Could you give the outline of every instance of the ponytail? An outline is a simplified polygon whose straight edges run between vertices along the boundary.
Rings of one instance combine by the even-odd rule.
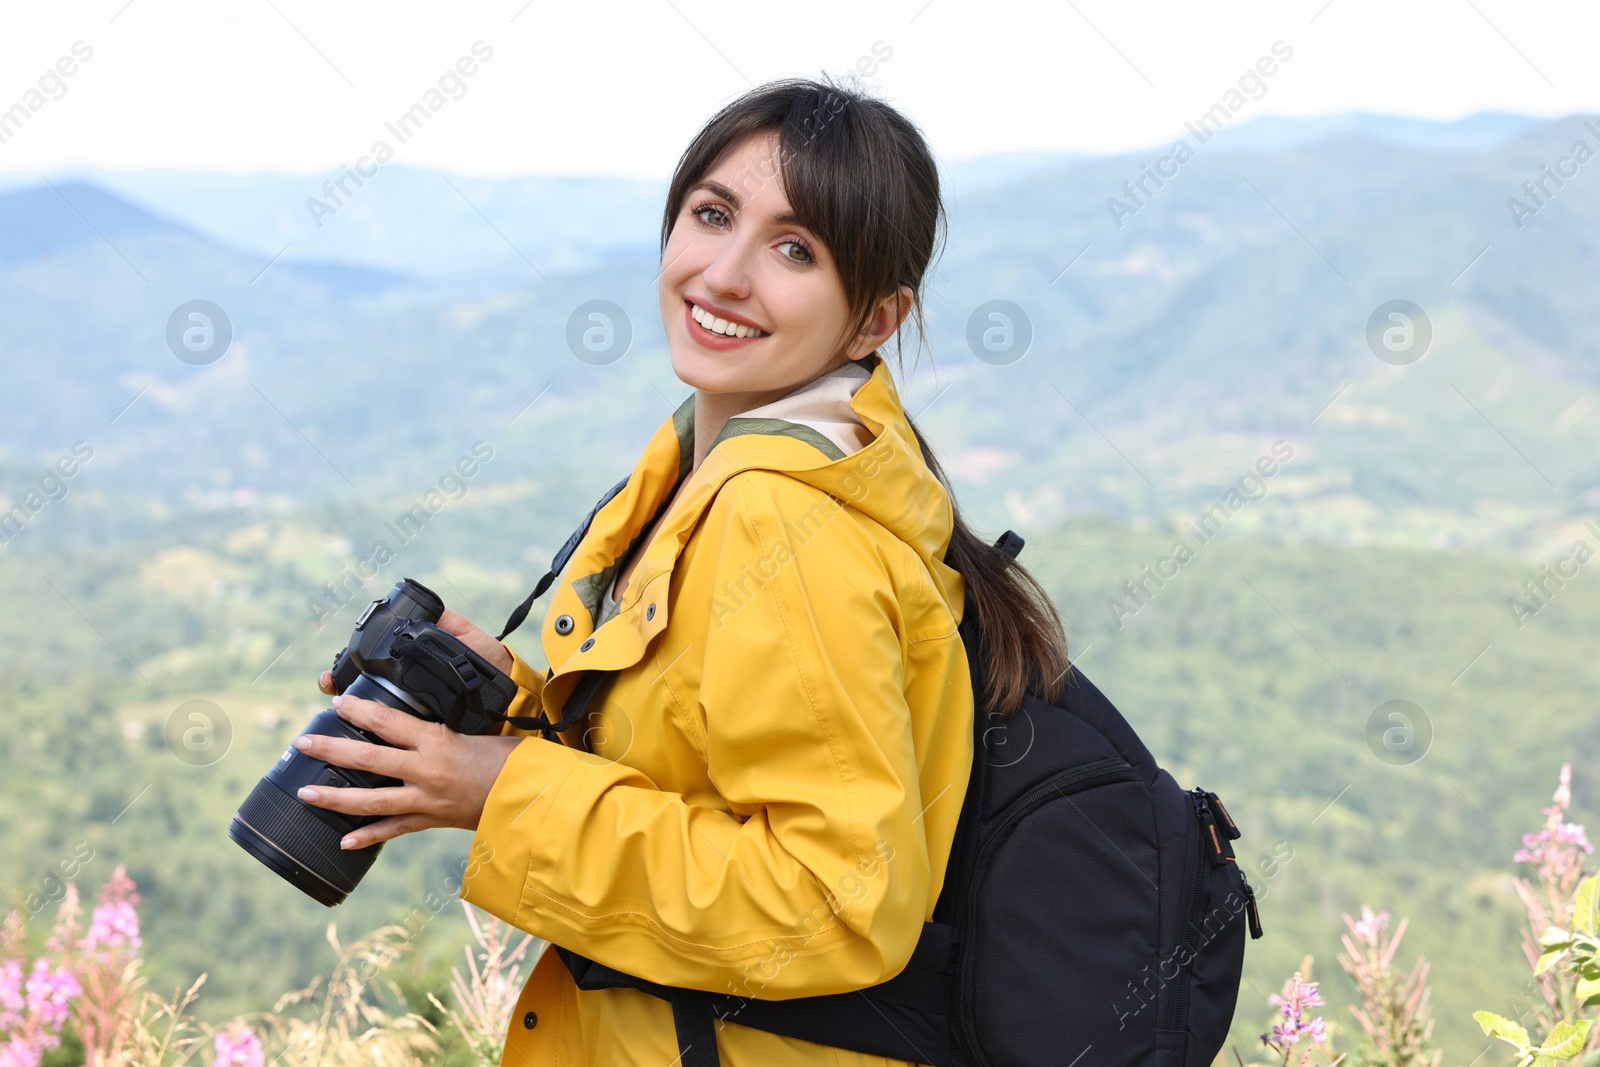
[[[1031,692],[1051,704],[1061,695],[1069,665],[1067,641],[1059,613],[1038,580],[1013,557],[980,537],[966,524],[948,480],[930,446],[907,414],[907,418],[927,466],[945,488],[951,502],[953,529],[944,561],[962,575],[976,611],[984,669],[984,691],[978,695],[979,707],[1008,718],[1021,707],[1025,693]]]

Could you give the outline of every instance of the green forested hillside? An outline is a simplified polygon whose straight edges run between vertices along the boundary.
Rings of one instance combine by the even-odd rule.
[[[1576,819],[1596,812],[1593,636],[1600,627],[1600,585],[1583,572],[1519,629],[1505,602],[1539,567],[1509,556],[1285,543],[1224,529],[1138,607],[1123,589],[1192,533],[1085,519],[1031,535],[1023,555],[1063,607],[1080,667],[1116,702],[1180,783],[1218,790],[1245,831],[1237,846],[1261,894],[1266,938],[1249,946],[1235,1039],[1249,1042],[1271,1014],[1264,999],[1311,952],[1332,1004],[1352,993],[1334,962],[1343,911],[1358,915],[1362,902],[1413,918],[1403,951],[1432,959],[1438,1032],[1451,1063],[1483,1047],[1469,1013],[1515,994],[1524,968],[1515,940],[1522,916],[1509,884],[1519,834],[1537,827],[1562,759],[1573,759]],[[304,589],[338,572],[342,553],[371,517],[302,512],[275,518],[197,520],[147,543],[0,560],[0,592],[29,609],[2,617],[10,740],[0,757],[0,827],[7,896],[20,901],[80,841],[95,851],[80,878],[90,885],[124,862],[142,890],[147,950],[159,985],[209,970],[206,1012],[247,1010],[325,967],[324,910],[270,875],[225,838],[231,810],[320,702],[312,678],[346,637],[354,610],[312,623]],[[373,588],[405,573],[432,584],[454,605],[493,627],[543,569],[516,531],[548,497],[531,483],[463,498]],[[453,908],[433,916],[421,904],[465,854],[466,834],[430,831],[392,844],[352,900],[331,914],[349,935],[391,920],[418,926],[422,965],[454,954],[464,932]],[[177,707],[193,699],[213,701],[233,728],[231,748],[210,767],[176,759],[162,732]],[[1409,766],[1384,762],[1368,744],[1369,719],[1382,702],[1414,701],[1432,725],[1432,746]],[[540,663],[529,625],[518,644]]]

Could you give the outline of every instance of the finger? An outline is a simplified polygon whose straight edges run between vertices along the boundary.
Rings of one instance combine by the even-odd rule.
[[[481,629],[463,615],[447,608],[442,611],[437,623],[440,628],[458,637],[464,638],[472,631]]]
[[[334,694],[334,681],[332,671],[324,671],[318,677],[318,687],[320,691],[326,694]]]
[[[334,696],[331,702],[341,718],[359,727],[372,731],[393,745],[403,748],[415,748],[427,736],[423,730],[430,725],[411,715],[386,706],[375,701],[346,695]]]
[[[297,791],[297,798],[313,806],[345,814],[382,817],[415,814],[421,801],[420,791],[408,786],[371,789],[355,788],[337,788],[322,786],[306,786]]]
[[[462,640],[470,648],[503,672],[510,670],[511,660],[509,653],[501,643],[464,616],[445,608],[438,622],[440,628]]]
[[[364,848],[409,833],[442,825],[435,820],[419,813],[386,818],[351,832],[341,842],[341,848],[347,850]]]
[[[377,774],[404,780],[413,780],[417,769],[414,765],[416,757],[411,750],[391,748],[353,739],[313,734],[302,734],[294,739],[294,747],[303,753],[338,767]]]

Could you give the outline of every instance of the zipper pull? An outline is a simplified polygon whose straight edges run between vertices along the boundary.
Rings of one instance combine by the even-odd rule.
[[[1197,788],[1192,792],[1202,828],[1202,834],[1208,846],[1208,852],[1212,866],[1219,866],[1234,859],[1231,847],[1225,834],[1218,833],[1216,818],[1212,813],[1204,791]]]
[[[1220,814],[1224,822],[1227,835],[1230,839],[1237,839],[1241,836],[1241,832],[1238,828],[1215,792],[1203,791],[1209,802]]]
[[[1238,872],[1246,894],[1246,905],[1250,934],[1252,939],[1259,939],[1265,934],[1261,924],[1255,895],[1244,872],[1241,868]]]

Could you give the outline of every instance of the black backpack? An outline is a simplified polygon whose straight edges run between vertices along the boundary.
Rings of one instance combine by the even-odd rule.
[[[771,1001],[662,985],[629,975],[552,944],[580,989],[632,987],[671,1002],[683,1067],[719,1067],[716,1028],[728,1021],[821,1044],[939,1067],[1209,1067],[1227,1039],[1242,975],[1246,921],[1252,939],[1264,936],[1252,889],[1230,846],[1241,833],[1214,792],[1182,788],[1155,760],[1116,708],[1074,666],[1059,702],[1050,705],[1031,693],[1010,719],[980,708],[974,719],[974,763],[942,890],[906,969],[884,983],[847,993]],[[561,722],[519,716],[514,725],[543,731],[549,739],[582,719],[610,672],[587,672],[566,701]],[[565,566],[598,510],[628,483],[626,477],[605,495],[557,554],[550,570],[508,621],[504,639]],[[982,692],[983,647],[969,590],[960,628],[977,694]],[[1024,539],[1008,530],[995,545],[1015,558]]]

